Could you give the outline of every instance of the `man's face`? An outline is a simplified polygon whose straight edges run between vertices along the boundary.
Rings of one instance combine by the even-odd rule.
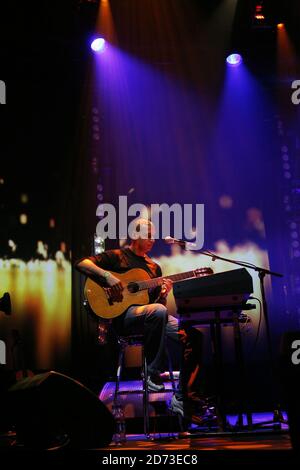
[[[154,226],[150,225],[146,226],[143,226],[141,232],[141,237],[136,240],[136,244],[137,243],[140,250],[146,253],[150,251],[152,248],[155,242],[154,235],[155,233]]]

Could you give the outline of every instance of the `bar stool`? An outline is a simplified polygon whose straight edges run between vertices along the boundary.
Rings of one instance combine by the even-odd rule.
[[[144,433],[147,438],[150,438],[149,425],[149,412],[148,399],[149,393],[147,385],[148,379],[147,363],[144,352],[144,334],[128,335],[121,335],[116,332],[112,325],[112,321],[100,318],[98,318],[98,344],[103,345],[107,343],[108,332],[111,330],[116,339],[119,347],[119,351],[117,369],[115,386],[113,402],[113,406],[119,406],[118,397],[123,394],[133,393],[138,394],[142,394],[143,398],[143,413]],[[142,390],[126,391],[120,391],[120,385],[123,362],[125,351],[128,346],[141,346],[142,350],[142,370],[141,374],[142,378]],[[172,369],[169,368],[173,391],[175,389],[175,382]],[[87,301],[84,298],[83,305],[89,314],[92,312]],[[168,355],[169,364],[170,363],[170,359]]]
[[[118,397],[123,394],[133,393],[138,394],[142,394],[143,406],[143,420],[144,434],[148,439],[150,436],[149,409],[149,393],[162,393],[160,392],[148,391],[148,369],[144,349],[144,335],[140,334],[135,335],[125,336],[117,335],[117,340],[119,347],[119,351],[114,397],[113,402],[115,406],[118,404]],[[123,362],[125,351],[128,346],[141,346],[142,352],[142,369],[141,373],[142,379],[142,389],[140,390],[120,391],[120,385]],[[172,385],[172,391],[175,392],[176,388],[171,361],[167,350],[169,374]]]
[[[114,395],[113,403],[117,406],[119,395],[126,393],[137,393],[142,394],[143,404],[144,433],[148,439],[150,434],[149,431],[149,416],[148,397],[149,393],[147,385],[148,379],[148,375],[147,364],[144,352],[144,335],[139,335],[121,336],[117,335],[117,340],[119,347],[119,354],[118,359],[116,379]],[[120,391],[120,385],[123,362],[125,351],[128,346],[141,346],[142,350],[142,370],[141,374],[142,378],[142,390],[134,391],[128,391],[124,392]]]

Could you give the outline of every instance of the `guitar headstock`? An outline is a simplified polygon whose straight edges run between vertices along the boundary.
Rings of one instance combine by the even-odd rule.
[[[195,270],[194,271],[195,277],[207,276],[212,274],[214,273],[212,269],[209,267],[206,267],[202,268],[198,268]]]

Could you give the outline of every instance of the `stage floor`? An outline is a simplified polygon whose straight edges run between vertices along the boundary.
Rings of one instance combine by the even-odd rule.
[[[119,444],[112,443],[104,449],[112,451],[113,450],[168,450],[166,451],[185,449],[210,450],[277,450],[286,451],[291,450],[291,445],[287,424],[281,424],[281,429],[274,429],[269,424],[250,431],[246,428],[242,430],[233,432],[208,431],[204,431],[195,427],[191,432],[186,434],[180,433],[152,433],[148,440],[144,434],[128,434],[126,442]],[[273,415],[270,411],[265,413],[253,413],[253,425],[268,421],[272,421]],[[235,425],[237,420],[237,415],[230,415],[226,418],[231,425]],[[286,414],[283,412],[283,418],[286,419]],[[244,422],[246,425],[246,416],[244,416]]]
[[[126,442],[117,445],[113,442],[109,446],[90,449],[82,449],[79,444],[74,447],[65,446],[53,448],[42,452],[33,448],[29,449],[17,444],[16,436],[12,434],[0,437],[0,450],[1,458],[6,458],[7,462],[24,465],[25,461],[32,466],[32,462],[44,462],[53,466],[63,463],[67,466],[75,464],[87,468],[99,468],[99,464],[115,464],[133,468],[144,468],[145,463],[165,465],[173,464],[175,458],[179,464],[195,462],[203,467],[217,466],[221,468],[254,468],[258,465],[266,467],[274,464],[285,469],[294,468],[295,453],[292,449],[287,427],[283,425],[281,430],[262,429],[251,432],[215,432],[203,433],[194,431],[189,435],[181,436],[177,433],[172,434],[160,433],[152,434],[148,440],[143,434],[128,434]],[[255,422],[272,418],[272,413],[255,413],[253,417]],[[230,416],[230,421],[235,423],[236,417]]]

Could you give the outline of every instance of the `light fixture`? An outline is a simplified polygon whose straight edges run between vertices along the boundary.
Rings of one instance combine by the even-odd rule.
[[[229,64],[231,66],[239,66],[242,62],[242,56],[240,54],[236,53],[231,53],[226,59],[227,64]]]
[[[90,46],[93,51],[98,53],[102,53],[105,49],[105,47],[106,43],[104,38],[100,37],[96,38],[92,41]]]

